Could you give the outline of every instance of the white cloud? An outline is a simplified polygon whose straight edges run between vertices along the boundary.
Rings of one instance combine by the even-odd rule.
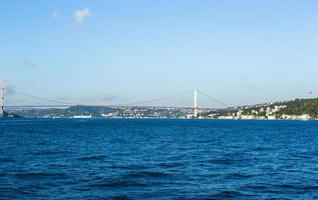
[[[53,12],[52,16],[54,19],[58,18],[60,13],[59,14],[59,10],[58,12],[57,10]]]
[[[80,23],[83,22],[84,19],[88,17],[91,13],[90,12],[86,7],[85,9],[81,10],[79,10],[75,11],[75,19],[76,23]]]

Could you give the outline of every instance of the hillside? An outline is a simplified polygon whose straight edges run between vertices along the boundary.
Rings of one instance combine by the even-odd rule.
[[[21,110],[11,111],[20,116],[31,118],[70,118],[93,117],[98,118],[102,117],[107,118],[183,118],[193,112],[191,108],[169,108],[161,107],[163,108],[157,107],[136,107],[132,106],[130,107],[120,106],[116,107],[100,106],[72,106],[72,107],[60,109],[55,108],[41,109]]]
[[[297,119],[301,120],[314,119],[318,119],[318,98],[313,99],[297,99],[289,101],[283,101],[277,102],[252,105],[234,107],[216,111],[207,113],[201,113],[202,118],[208,118],[231,119]]]
[[[286,107],[281,109],[277,114],[282,115],[282,114],[289,115],[299,115],[308,114],[311,116],[309,117],[318,118],[318,98],[313,98],[315,99],[298,99],[284,103],[286,106]]]
[[[94,117],[119,118],[191,118],[193,112],[193,108],[167,108],[145,107],[111,107],[89,106],[74,106],[64,109],[43,109],[21,110],[12,111],[11,114],[7,114],[8,117],[13,117],[18,116],[36,118],[59,118]],[[208,118],[231,119],[304,119],[318,119],[318,98],[313,99],[297,99],[289,101],[285,101],[244,106],[233,107],[229,108],[216,110],[212,109],[199,109],[199,118]]]

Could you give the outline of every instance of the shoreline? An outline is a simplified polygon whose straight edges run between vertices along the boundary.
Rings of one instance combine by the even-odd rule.
[[[318,118],[310,119],[230,119],[210,118],[161,118],[143,117],[145,118],[137,117],[97,117],[83,118],[63,117],[21,117],[17,118],[11,117],[8,118],[4,117],[0,117],[0,121],[5,120],[26,120],[31,119],[29,120],[35,119],[52,120],[56,119],[57,120],[61,119],[62,120],[89,120],[100,119],[98,120],[105,119],[120,119],[139,120],[187,120],[210,120],[229,121],[318,121]]]

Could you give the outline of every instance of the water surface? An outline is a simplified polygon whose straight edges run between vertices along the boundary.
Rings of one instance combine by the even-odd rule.
[[[222,199],[226,198],[245,199],[269,199],[273,198],[282,199],[318,199],[318,121],[247,121],[215,120],[192,120],[82,119],[66,119],[62,120],[0,120],[0,199]]]

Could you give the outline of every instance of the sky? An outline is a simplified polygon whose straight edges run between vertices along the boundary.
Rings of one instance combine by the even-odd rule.
[[[131,102],[173,95],[196,88],[229,105],[241,105],[299,98],[312,98],[318,96],[318,1],[314,0],[301,1],[297,0],[164,0],[157,1],[141,0],[49,0],[45,1],[35,0],[12,0],[1,2],[0,25],[0,83],[11,89],[31,95],[72,102],[109,104],[125,101]],[[7,96],[10,104],[29,103],[34,101],[12,93]],[[174,100],[174,104],[181,104],[184,100]]]

